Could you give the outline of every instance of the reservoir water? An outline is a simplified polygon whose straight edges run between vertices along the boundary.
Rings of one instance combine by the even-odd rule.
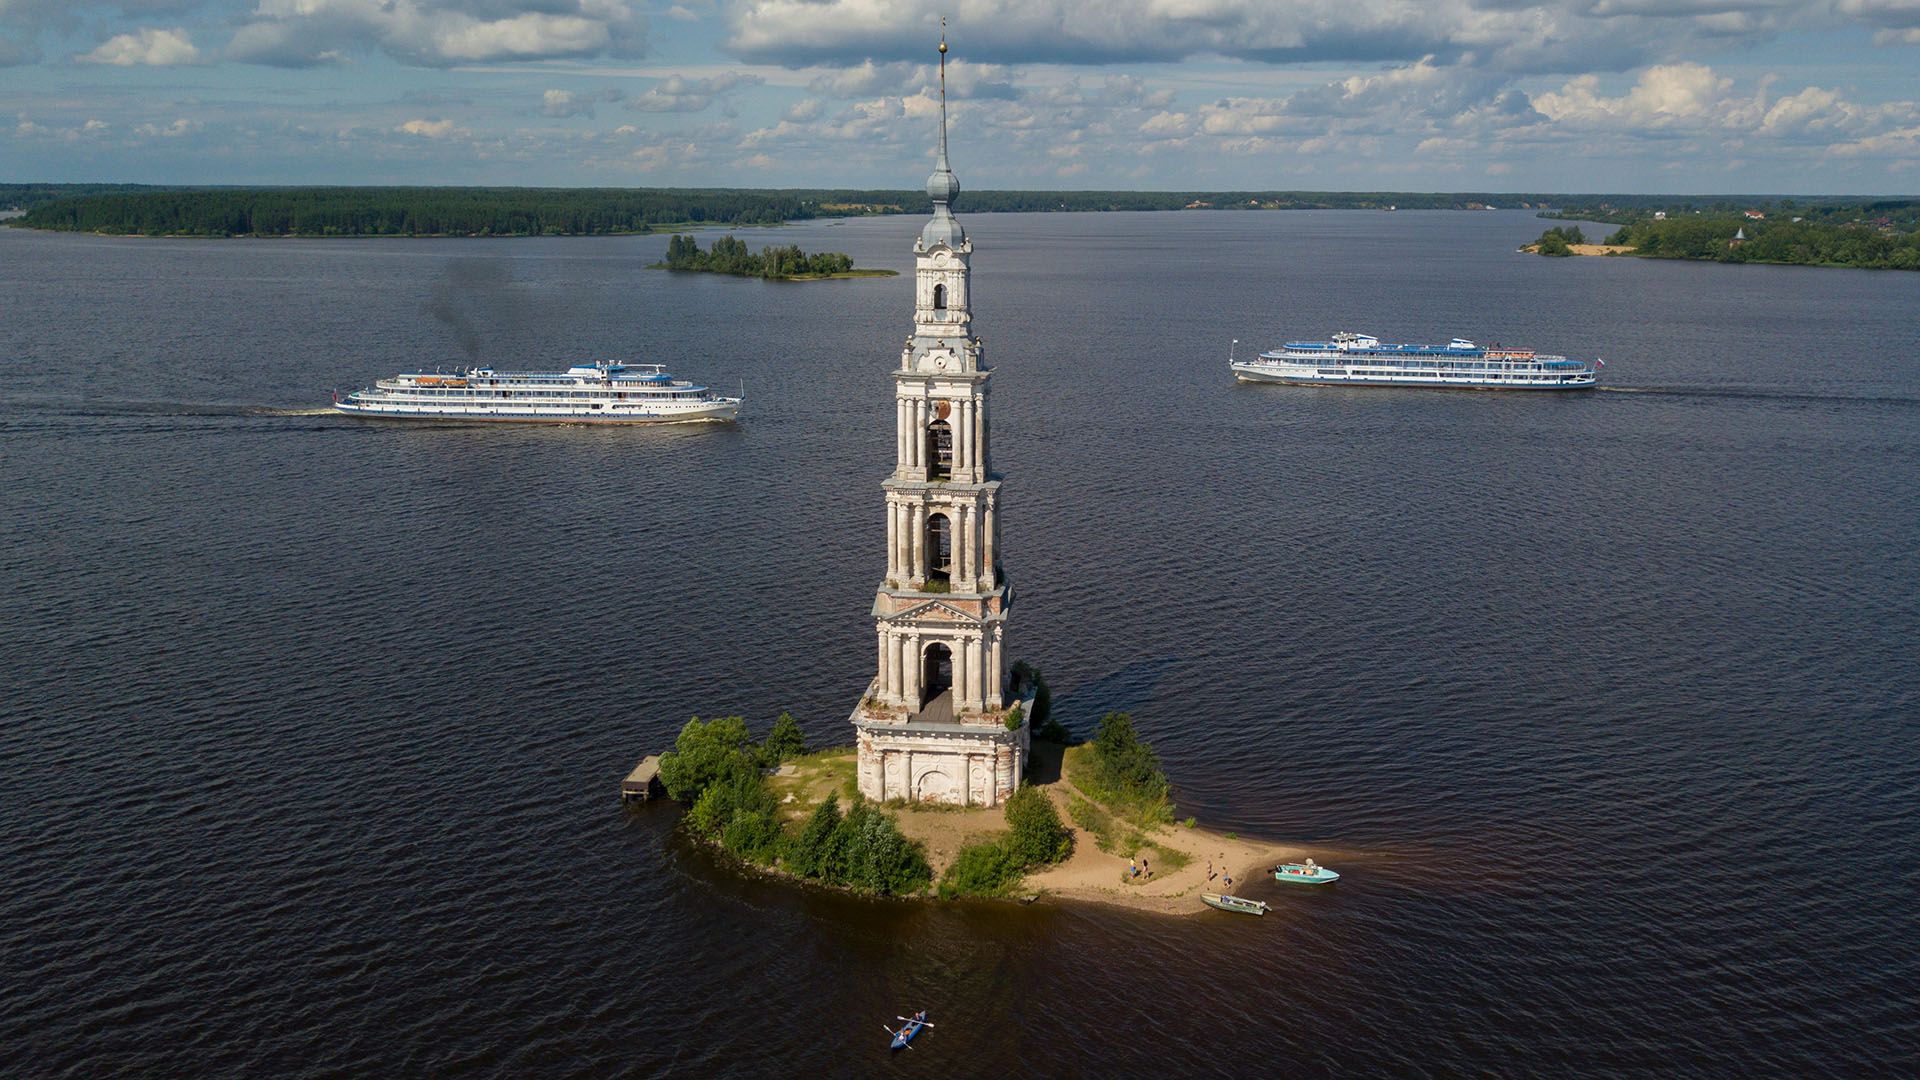
[[[884,568],[882,491],[893,442],[889,373],[910,326],[910,278],[791,284],[646,271],[667,238],[193,242],[0,232],[0,1072],[13,1076],[1198,1075],[1903,1074],[1920,1069],[1920,497],[1920,274],[1516,255],[1544,225],[1526,212],[967,215],[977,311],[991,362],[1013,655],[1043,666],[1073,729],[1124,708],[1163,755],[1181,812],[1239,834],[1324,845],[1343,881],[1325,892],[1252,884],[1270,916],[1163,918],[1100,908],[862,901],[743,876],[676,838],[674,806],[621,809],[616,781],[694,715],[796,713],[815,745],[839,742],[874,661],[869,605]],[[630,429],[373,424],[324,413],[329,393],[420,365],[548,366],[599,358],[641,359],[748,395],[739,425]],[[1407,341],[1467,337],[1607,359],[1601,391],[1553,396],[1236,385],[1226,354],[1341,328]],[[907,271],[918,219],[884,217],[740,234]],[[890,1060],[881,1023],[924,1006],[939,1026]]]

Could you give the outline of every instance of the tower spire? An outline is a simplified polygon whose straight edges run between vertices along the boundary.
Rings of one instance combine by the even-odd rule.
[[[940,120],[936,166],[927,183],[927,191],[933,203],[933,218],[923,230],[922,242],[927,248],[941,242],[950,247],[958,247],[965,239],[964,231],[951,214],[951,205],[961,188],[951,168],[948,157],[945,64],[948,48],[945,38],[945,18],[942,16],[939,46]]]
[[[940,106],[940,121],[937,171],[950,172],[947,155],[947,127],[945,61],[948,48],[945,38],[946,18],[941,16],[941,35],[938,47],[939,58]]]

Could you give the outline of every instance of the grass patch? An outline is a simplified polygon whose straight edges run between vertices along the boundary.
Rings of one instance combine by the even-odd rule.
[[[1068,813],[1075,824],[1094,837],[1098,849],[1111,855],[1129,857],[1136,853],[1146,842],[1143,836],[1100,806],[1077,794],[1069,797]]]
[[[1153,853],[1151,860],[1157,874],[1175,872],[1191,864],[1191,856],[1185,852],[1148,841],[1147,846]]]
[[[1070,782],[1107,811],[1136,830],[1148,831],[1173,822],[1174,807],[1163,791],[1131,797],[1113,790],[1101,782],[1098,767],[1098,750],[1096,744],[1088,743],[1066,748],[1063,755],[1062,773]]]

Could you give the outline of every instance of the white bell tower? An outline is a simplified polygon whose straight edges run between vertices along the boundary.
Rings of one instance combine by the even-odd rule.
[[[1009,729],[1003,633],[1013,594],[997,562],[999,478],[990,469],[988,408],[990,375],[981,341],[971,332],[969,240],[950,208],[960,189],[947,158],[943,32],[941,53],[941,121],[937,162],[927,187],[934,213],[916,241],[914,326],[895,372],[896,464],[884,485],[887,516],[887,572],[874,604],[879,671],[853,718],[858,733],[858,785],[866,797],[995,806],[1016,790],[1026,763],[1030,735],[1024,718]]]

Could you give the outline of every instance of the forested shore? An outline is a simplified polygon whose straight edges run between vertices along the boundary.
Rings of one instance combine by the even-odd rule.
[[[930,213],[931,203],[923,190],[412,187],[140,188],[128,186],[0,184],[0,207],[19,206],[28,212],[10,224],[32,228],[123,235],[211,237],[436,236],[551,236],[635,234],[704,225],[750,226],[826,217]],[[1288,209],[1481,209],[1493,206],[1543,208],[1550,196],[1476,193],[1301,192],[980,191],[964,196],[968,212],[1083,212]]]
[[[1920,270],[1920,199],[1784,199],[1743,203],[1722,199],[1699,205],[1689,202],[1627,208],[1605,204],[1565,207],[1547,216],[1609,223],[1620,226],[1603,240],[1610,254],[1702,261],[1880,269]],[[1570,230],[1552,229],[1534,246],[1543,255],[1598,254],[1598,250],[1575,250],[1582,242],[1577,225]]]

